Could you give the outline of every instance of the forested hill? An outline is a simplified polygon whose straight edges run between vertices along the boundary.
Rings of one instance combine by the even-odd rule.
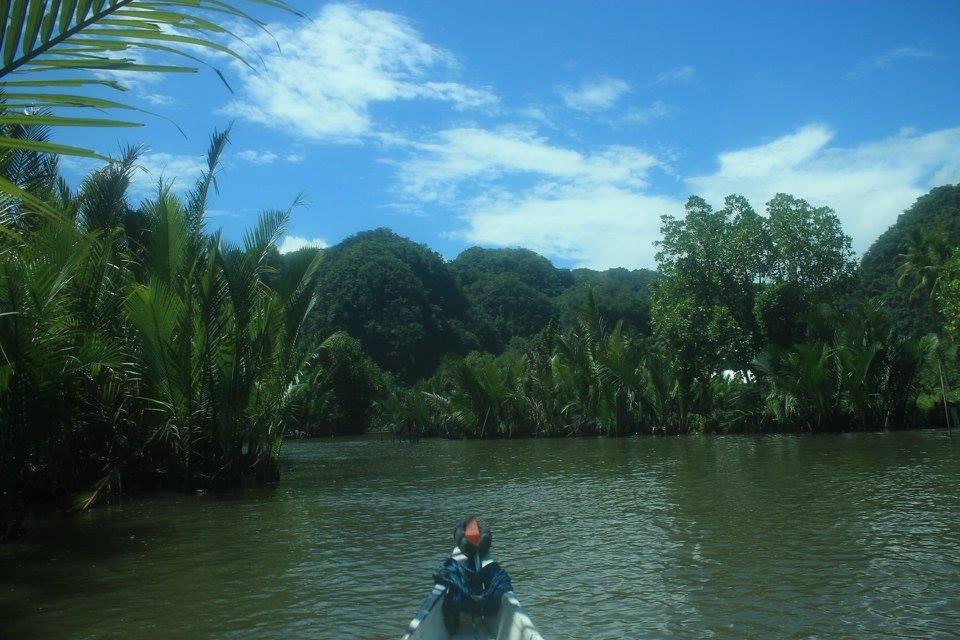
[[[444,357],[476,351],[499,354],[512,344],[518,348],[552,322],[568,327],[578,315],[592,290],[599,315],[611,323],[621,320],[632,335],[651,335],[651,300],[658,273],[651,270],[610,269],[605,271],[557,268],[549,259],[527,249],[470,247],[449,263],[431,249],[383,228],[357,234],[326,250],[319,276],[318,300],[309,323],[310,333],[319,340],[341,329],[358,339],[364,351],[381,367],[408,383],[432,375]],[[960,185],[939,186],[917,200],[865,253],[858,271],[858,286],[848,291],[852,301],[882,300],[893,322],[911,336],[937,331],[942,321],[932,306],[911,295],[911,286],[898,286],[897,265],[907,262],[922,274],[925,269],[937,270],[960,243]],[[906,280],[917,281],[913,272]]]
[[[511,341],[531,338],[552,321],[562,322],[575,316],[592,289],[598,308],[605,317],[621,319],[634,332],[650,333],[650,298],[657,273],[647,270],[612,269],[607,271],[557,269],[547,258],[528,250],[469,248],[449,263],[426,246],[400,236],[385,228],[358,233],[326,251],[319,275],[318,300],[309,325],[312,334],[320,338],[342,329],[359,339],[365,351],[382,367],[409,382],[433,373],[443,356],[477,350],[496,353],[503,351]]]
[[[936,187],[920,198],[908,209],[875,241],[862,258],[860,270],[860,295],[870,298],[878,297],[884,299],[893,317],[910,333],[926,333],[936,329],[940,321],[930,304],[920,304],[916,295],[911,299],[912,288],[898,286],[898,272],[896,267],[908,259],[921,271],[925,268],[935,272],[948,260],[952,251],[960,245],[960,184]]]

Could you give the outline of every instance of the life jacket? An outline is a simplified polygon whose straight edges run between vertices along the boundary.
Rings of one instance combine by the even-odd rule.
[[[446,586],[442,608],[445,626],[452,636],[459,630],[461,613],[468,613],[474,616],[493,617],[499,610],[503,594],[512,590],[512,585],[508,574],[494,561],[487,557],[492,541],[492,533],[473,517],[461,522],[454,533],[459,553],[455,553],[442,564],[434,574],[434,582]]]

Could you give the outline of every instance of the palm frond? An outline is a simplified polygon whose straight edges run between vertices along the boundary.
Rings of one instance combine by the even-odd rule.
[[[144,73],[196,73],[199,65],[210,66],[229,89],[224,73],[201,58],[204,53],[224,56],[252,67],[246,56],[234,51],[233,44],[244,40],[220,23],[239,20],[264,30],[264,22],[240,7],[274,10],[305,16],[283,0],[1,0],[0,5],[0,91],[4,92],[5,106],[0,112],[0,149],[105,158],[94,150],[12,136],[5,128],[13,126],[76,127],[130,127],[142,124],[134,120],[59,114],[61,109],[81,109],[143,111],[126,103],[91,95],[91,91],[105,89],[121,92],[126,90],[122,83],[97,77],[98,72],[117,71]],[[0,182],[0,191],[22,200],[24,190],[10,179]],[[161,58],[158,63],[143,61],[144,55]],[[169,64],[169,58],[185,60],[184,64]]]

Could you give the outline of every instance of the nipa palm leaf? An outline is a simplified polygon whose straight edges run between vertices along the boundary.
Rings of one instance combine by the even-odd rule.
[[[0,89],[5,103],[0,111],[0,125],[60,127],[121,127],[142,126],[139,121],[106,117],[80,117],[75,110],[111,110],[142,111],[130,105],[91,94],[104,88],[125,92],[123,84],[97,76],[106,71],[126,71],[142,73],[196,73],[199,64],[209,66],[200,56],[203,52],[226,55],[249,66],[247,59],[229,46],[241,39],[223,26],[222,22],[242,20],[264,30],[266,25],[241,7],[262,7],[302,15],[283,0],[0,0]],[[108,159],[93,150],[45,141],[29,141],[4,135],[0,126],[0,151],[28,149],[37,152]],[[24,200],[24,192],[8,180],[0,180],[0,191]],[[162,57],[162,63],[144,62],[144,53]],[[74,111],[69,115],[60,115],[63,110]],[[214,70],[226,84],[222,72]]]

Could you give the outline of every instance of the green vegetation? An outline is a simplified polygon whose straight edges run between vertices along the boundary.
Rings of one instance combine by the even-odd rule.
[[[932,267],[943,260],[942,248],[955,248],[960,246],[960,185],[945,185],[933,189],[902,214],[895,223],[878,238],[863,256],[859,273],[859,295],[866,298],[881,298],[895,323],[901,330],[914,334],[937,332],[942,321],[934,305],[918,304],[919,290],[914,275],[929,279]],[[912,265],[903,270],[903,261],[910,254]],[[905,285],[898,287],[898,279]]]
[[[576,321],[589,296],[593,296],[594,304],[601,317],[618,319],[623,322],[625,329],[648,336],[652,331],[651,318],[651,300],[655,285],[659,277],[656,271],[641,269],[632,271],[622,268],[613,268],[602,272],[588,269],[575,269],[570,272],[574,283],[557,298],[561,323],[567,327]]]
[[[498,353],[515,337],[527,338],[541,330],[558,314],[553,299],[572,283],[569,273],[556,268],[545,258],[525,249],[486,249],[475,247],[461,253],[450,265],[470,304],[470,327],[479,340],[479,346],[482,351]]]
[[[14,121],[1,123],[3,136],[16,141],[0,155],[0,172],[17,197],[4,196],[0,233],[0,537],[16,536],[27,505],[44,500],[67,501],[83,509],[127,487],[201,488],[235,486],[246,478],[274,479],[284,436],[360,434],[375,428],[403,437],[438,436],[454,438],[862,430],[947,424],[956,419],[960,298],[960,186],[940,187],[921,199],[870,249],[859,268],[835,212],[780,193],[759,214],[743,197],[731,196],[716,210],[699,197],[690,198],[683,218],[664,217],[655,271],[564,269],[525,249],[469,249],[452,261],[385,228],[359,233],[326,250],[306,249],[280,256],[277,247],[290,211],[265,212],[237,247],[204,227],[206,202],[228,134],[213,135],[203,177],[181,198],[161,182],[153,196],[133,207],[127,196],[138,155],[136,148],[84,179],[76,191],[59,177],[56,156],[47,153],[48,129]]]
[[[419,415],[398,424],[400,433],[452,437],[662,434],[713,432],[827,431],[919,426],[928,418],[916,405],[925,369],[933,362],[938,342],[930,337],[902,339],[882,312],[867,305],[844,317],[820,318],[820,324],[838,327],[823,340],[810,339],[784,347],[772,343],[759,352],[744,372],[719,371],[711,375],[693,375],[679,361],[667,342],[627,334],[620,323],[608,328],[592,306],[587,305],[577,323],[564,329],[548,327],[525,352],[509,351],[499,356],[478,353],[448,364],[429,380],[408,392],[408,403],[424,401]]]
[[[227,133],[213,135],[207,171],[183,199],[161,184],[153,197],[131,210],[126,193],[138,157],[135,151],[87,177],[76,194],[55,176],[56,159],[36,155],[23,163],[45,170],[17,183],[48,204],[41,211],[26,205],[8,206],[0,223],[0,477],[0,535],[14,535],[28,501],[68,496],[80,488],[90,488],[76,503],[85,508],[125,483],[188,488],[236,484],[246,475],[273,479],[284,432],[301,414],[308,379],[322,355],[302,347],[303,322],[313,303],[319,257],[302,253],[275,273],[269,259],[288,219],[289,211],[265,212],[237,247],[204,230],[205,205]]]
[[[457,350],[462,343],[472,341],[463,335],[467,303],[454,278],[441,257],[424,246],[416,244],[384,228],[357,234],[325,252],[324,267],[319,276],[318,305],[310,320],[312,333],[321,335],[342,329],[360,340],[367,353],[380,365],[409,382],[433,371],[443,354]]]
[[[897,428],[951,423],[949,404],[956,399],[957,359],[955,343],[938,336],[939,322],[931,333],[905,330],[904,316],[935,302],[942,308],[948,334],[956,332],[955,311],[960,305],[960,252],[948,259],[942,229],[935,226],[889,262],[888,289],[872,297],[858,291],[865,279],[854,261],[849,241],[833,211],[781,193],[767,204],[765,215],[758,215],[741,196],[729,196],[719,211],[697,197],[690,199],[684,219],[664,218],[656,272],[572,272],[573,285],[551,298],[567,278],[542,277],[551,272],[529,252],[471,249],[455,261],[466,290],[481,282],[509,281],[529,299],[538,299],[549,322],[536,336],[515,319],[536,317],[506,294],[490,305],[488,296],[467,295],[480,309],[473,316],[493,317],[517,332],[500,334],[494,345],[507,347],[446,360],[437,373],[408,389],[391,390],[383,402],[385,422],[400,436],[497,437],[654,433],[809,431]],[[911,307],[894,306],[889,301],[907,290]],[[911,210],[933,209],[928,195]],[[953,222],[949,210],[930,215]],[[934,190],[941,197],[951,187]]]
[[[950,259],[944,266],[936,296],[937,304],[945,321],[945,330],[953,340],[960,340],[960,248],[957,248]]]

